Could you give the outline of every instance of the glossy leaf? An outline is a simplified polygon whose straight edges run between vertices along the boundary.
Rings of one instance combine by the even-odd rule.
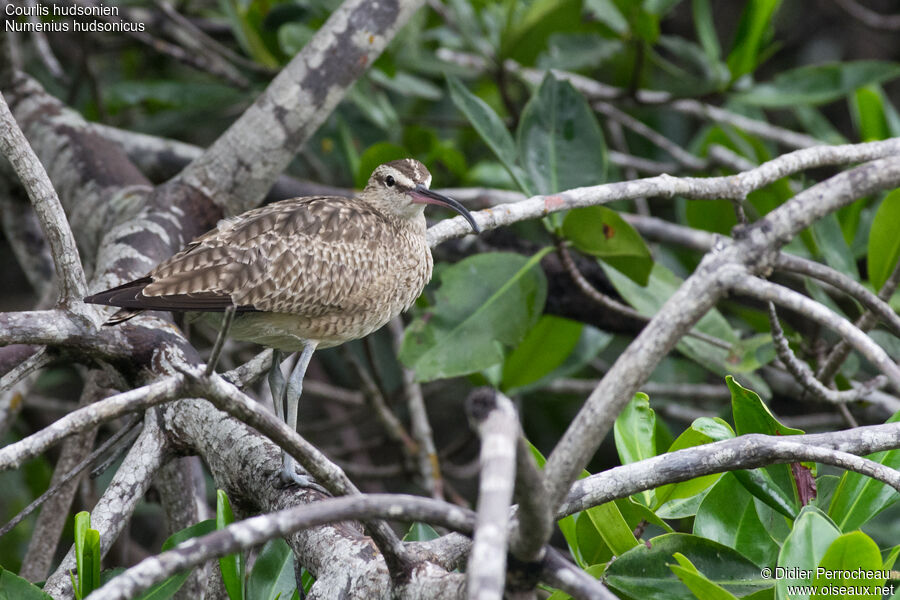
[[[417,381],[425,381],[475,372],[500,363],[504,357],[504,347],[517,345],[540,318],[546,297],[546,279],[538,264],[549,248],[528,259],[520,255],[500,252],[474,255],[448,268],[441,274],[441,285],[435,295],[436,303],[408,327],[399,358],[409,367],[415,369]]]
[[[834,586],[857,589],[859,593],[851,594],[847,593],[839,595],[831,594],[815,596],[819,598],[840,598],[858,600],[870,599],[872,588],[882,586],[885,582],[885,577],[867,577],[864,572],[879,572],[882,567],[881,555],[877,544],[867,535],[861,531],[854,531],[840,536],[831,543],[817,567],[825,570],[820,577],[815,577],[813,585],[820,588],[824,586],[830,587]]]
[[[639,544],[615,502],[609,502],[601,505],[589,508],[585,512],[600,534],[606,544],[616,557],[621,555]]]
[[[581,334],[572,350],[561,365],[534,383],[523,387],[520,391],[522,392],[540,388],[558,378],[571,376],[583,370],[613,339],[613,335],[595,328],[588,325],[582,325]]]
[[[742,360],[733,354],[739,341],[739,336],[720,312],[714,309],[707,312],[695,326],[695,330],[710,335],[734,346],[731,351],[693,337],[685,337],[675,346],[678,350],[702,366],[717,374],[741,373],[741,377],[756,389],[768,389],[762,379],[750,373],[743,373],[736,368]],[[604,271],[617,292],[633,307],[644,316],[653,317],[684,281],[658,262],[653,265],[646,287],[641,286],[614,269],[604,266]]]
[[[656,418],[655,412],[649,407],[649,397],[643,393],[637,393],[623,409],[617,418],[614,425],[614,437],[621,464],[628,464],[656,456],[655,438]]]
[[[842,476],[832,498],[828,513],[831,518],[842,531],[847,532],[857,529],[900,498],[896,490],[884,483],[856,472],[847,471]],[[900,469],[900,449],[875,453],[867,456],[868,459],[894,469]],[[887,423],[900,423],[900,411],[889,419]]]
[[[570,550],[581,568],[586,568],[592,565],[606,563],[615,555],[600,533],[593,519],[584,511],[567,518],[573,519],[571,531],[574,537],[570,546]]]
[[[834,269],[858,281],[860,278],[855,259],[845,239],[837,218],[833,213],[815,222],[812,228],[816,242],[820,248],[826,263]]]
[[[432,527],[426,523],[416,522],[411,525],[409,530],[402,540],[405,541],[417,541],[421,542],[428,541],[438,538],[441,535]]]
[[[548,74],[523,111],[517,135],[519,155],[523,165],[535,187],[535,193],[547,195],[578,187],[601,184],[605,179],[607,155],[603,135],[594,113],[583,96],[568,81],[560,81]]]
[[[735,94],[735,98],[745,103],[759,106],[775,108],[788,108],[800,104],[824,104],[845,96],[860,87],[893,79],[900,76],[900,64],[880,61],[851,61],[847,62],[804,66],[782,72],[775,76],[771,82],[757,84],[745,92]]]
[[[568,31],[578,28],[581,22],[581,0],[536,0],[526,3],[508,3],[514,13],[509,20],[510,25],[503,34],[500,51],[501,59],[509,57],[525,65],[532,65],[540,52],[546,45],[548,37],[557,31]]]
[[[228,17],[235,37],[244,49],[258,62],[267,67],[273,68],[278,66],[278,61],[269,51],[261,37],[257,28],[247,14],[244,3],[237,0],[219,0]]]
[[[711,581],[696,568],[687,557],[677,551],[673,556],[678,564],[669,564],[670,568],[683,584],[700,600],[737,600],[737,597],[726,590],[717,584]]]
[[[0,568],[0,600],[52,600],[51,596],[45,593],[39,588],[27,580],[10,571]]]
[[[761,62],[760,57],[768,33],[771,27],[771,21],[780,4],[780,0],[750,0],[746,6],[739,23],[733,47],[727,58],[727,62],[733,81],[746,74],[753,72],[757,66]]]
[[[795,482],[788,464],[779,464],[749,471],[740,471],[735,473],[736,478],[753,494],[777,510],[790,517],[795,516],[800,509]],[[732,407],[736,434],[741,435],[752,433],[760,433],[772,436],[794,435],[803,434],[802,430],[792,428],[782,425],[772,414],[756,393],[740,385],[731,377],[727,377],[726,381],[732,394]]]
[[[781,548],[777,563],[775,584],[780,598],[787,598],[787,586],[812,585],[816,566],[820,563],[829,545],[840,536],[839,529],[818,509],[808,505],[802,511],[794,523],[793,529]],[[792,599],[808,598],[808,595],[793,594]],[[778,568],[785,569],[779,573]]]
[[[739,552],[761,567],[774,565],[777,559],[779,547],[759,518],[752,495],[745,490],[732,474],[726,472],[706,495],[697,512],[693,527],[693,534],[719,542]]]
[[[866,142],[886,139],[891,136],[890,128],[885,108],[885,99],[880,92],[879,86],[867,86],[857,90],[850,98],[851,113],[860,141]]]
[[[606,207],[598,205],[569,211],[564,219],[562,229],[564,237],[570,240],[581,251],[598,257],[627,276],[640,286],[646,286],[653,266],[653,260],[648,247],[639,233],[616,212]]]
[[[672,533],[653,538],[647,545],[640,544],[621,556],[607,568],[605,577],[608,585],[621,594],[643,600],[691,600],[695,597],[688,588],[681,583],[669,567],[675,553],[680,553],[711,581],[733,594],[740,597],[771,587],[772,581],[761,578],[759,567],[732,549],[719,543],[690,534]]]
[[[242,554],[236,553],[220,557],[218,560],[224,585],[231,600],[243,600],[244,596],[243,580],[244,562]],[[217,490],[216,523],[216,528],[220,530],[234,522],[234,516],[226,493],[222,490]]]
[[[247,582],[247,597],[252,600],[272,600],[276,598],[285,600],[291,597],[297,587],[294,568],[294,554],[283,538],[278,538],[269,541],[263,547],[254,563]]]
[[[516,145],[511,135],[503,122],[490,106],[467,89],[461,81],[454,77],[447,76],[451,99],[456,106],[465,116],[482,139],[494,153],[517,183],[527,193],[531,193],[532,186],[526,179],[524,172],[516,165],[517,153]]]
[[[735,434],[728,423],[718,417],[712,418],[703,417],[695,420],[672,444],[666,452],[670,452],[732,438]],[[682,482],[660,486],[654,492],[654,499],[652,505],[655,509],[671,500],[682,498],[688,498],[702,492],[712,486],[723,474],[710,474]]]
[[[868,249],[868,269],[869,281],[876,290],[881,289],[900,259],[900,238],[897,234],[897,225],[900,221],[900,188],[888,194],[880,205],[873,221],[869,236]]]
[[[101,562],[99,532],[90,528],[90,513],[83,511],[75,515],[74,526],[74,533],[77,574],[77,581],[76,596],[83,599],[101,586]]]
[[[693,20],[698,39],[704,51],[711,61],[718,61],[721,55],[721,49],[715,27],[710,0],[692,0]]]
[[[522,387],[537,381],[561,365],[572,352],[580,339],[583,327],[582,323],[551,315],[543,315],[537,323],[526,335],[504,361],[501,387],[506,390]]]
[[[163,581],[156,584],[135,598],[135,600],[167,600],[173,597],[182,586],[190,574],[191,570],[187,570],[170,577]],[[207,534],[216,530],[216,523],[214,519],[209,519],[195,524],[189,527],[174,533],[163,543],[161,550],[166,551],[189,539]]]

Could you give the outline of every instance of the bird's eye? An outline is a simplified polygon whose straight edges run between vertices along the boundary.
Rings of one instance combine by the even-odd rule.
[[[385,184],[389,187],[393,187],[395,183],[395,179],[390,175],[388,175],[385,179]]]

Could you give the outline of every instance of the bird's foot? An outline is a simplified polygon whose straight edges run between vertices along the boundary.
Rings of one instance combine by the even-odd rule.
[[[292,464],[288,465],[284,464],[278,474],[278,487],[281,489],[292,487],[297,487],[316,490],[328,495],[328,491],[314,480],[311,476],[305,473],[301,473],[296,470],[296,466]]]

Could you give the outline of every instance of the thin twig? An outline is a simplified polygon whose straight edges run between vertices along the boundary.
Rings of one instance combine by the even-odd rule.
[[[59,198],[45,170],[16,122],[1,92],[0,95],[0,151],[8,159],[23,185],[32,203],[50,247],[60,287],[60,299],[71,310],[77,305],[83,306],[81,299],[86,293],[86,281],[77,247]]]
[[[400,364],[402,372],[405,395],[410,416],[411,432],[418,446],[419,472],[423,479],[424,487],[430,492],[432,497],[438,499],[443,499],[443,482],[437,452],[430,425],[421,386],[415,380],[415,375],[414,371]],[[404,334],[403,322],[399,316],[388,323],[393,339],[395,352],[399,354]]]
[[[828,355],[817,371],[816,376],[821,382],[828,383],[838,371],[851,350],[851,345],[845,340],[840,340]],[[898,262],[891,274],[878,293],[877,298],[880,302],[885,303],[889,300],[900,285],[900,262]],[[861,331],[866,332],[876,325],[880,312],[876,313],[870,309],[860,316],[855,324]]]
[[[58,481],[41,495],[22,510],[0,529],[0,538],[11,530],[47,500],[58,492],[70,481],[91,465],[98,458],[107,452],[113,445],[126,436],[135,434],[139,429],[141,418],[134,415],[123,427],[71,469]]]
[[[651,317],[644,316],[636,310],[605,295],[588,282],[584,275],[579,271],[564,242],[560,240],[557,244],[557,249],[564,267],[578,287],[589,297],[609,311],[646,323],[650,321]],[[687,335],[715,346],[729,351],[733,348],[730,343],[699,331],[691,331]]]
[[[842,404],[858,401],[873,389],[879,389],[888,383],[887,378],[882,375],[856,388],[844,391],[831,390],[818,381],[807,364],[796,357],[791,349],[779,322],[775,306],[772,302],[767,302],[770,324],[777,355],[785,365],[787,369],[805,389],[821,400],[833,404]]]
[[[795,311],[816,322],[835,331],[853,347],[883,373],[886,375],[895,391],[900,391],[900,367],[889,357],[885,351],[870,338],[848,321],[822,305],[790,289],[753,276],[735,276],[728,277],[728,285],[734,291],[762,301],[772,302]]]

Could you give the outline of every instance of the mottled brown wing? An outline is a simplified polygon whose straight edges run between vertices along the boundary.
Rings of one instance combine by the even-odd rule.
[[[183,251],[157,266],[147,277],[94,296],[95,301],[122,307],[184,311],[220,311],[234,304],[240,309],[291,313],[317,316],[336,310],[354,310],[361,301],[361,290],[365,289],[387,257],[378,251],[377,236],[387,225],[382,217],[357,200],[334,197],[319,197],[281,201],[219,223],[218,227],[190,243]]]

